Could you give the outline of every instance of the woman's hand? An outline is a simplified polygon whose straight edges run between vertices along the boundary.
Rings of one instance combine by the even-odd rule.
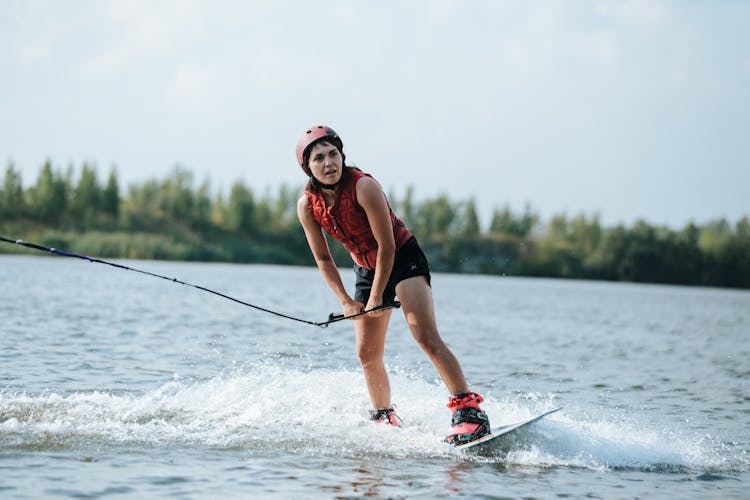
[[[383,305],[382,297],[376,297],[370,296],[367,305],[365,306],[365,310],[370,310]],[[372,311],[367,314],[367,316],[372,317],[378,317],[382,316],[383,312],[381,309],[376,311]]]
[[[343,313],[345,317],[353,316],[359,314],[362,310],[364,306],[361,302],[352,300],[343,304]]]

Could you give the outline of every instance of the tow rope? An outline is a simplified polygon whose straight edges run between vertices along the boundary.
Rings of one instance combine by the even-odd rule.
[[[333,323],[358,317],[374,311],[399,308],[401,304],[397,301],[367,310],[362,310],[356,314],[348,316],[340,314],[331,313],[327,321],[317,322],[299,318],[271,310],[267,308],[252,304],[211,289],[201,286],[147,271],[93,257],[65,251],[21,240],[14,240],[0,236],[0,241],[10,243],[61,256],[82,259],[94,263],[106,264],[113,267],[163,279],[175,283],[195,288],[248,307],[286,319],[324,328]]]

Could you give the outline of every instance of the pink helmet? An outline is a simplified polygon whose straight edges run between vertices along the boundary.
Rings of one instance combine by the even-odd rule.
[[[318,125],[309,128],[302,134],[297,143],[296,148],[296,154],[298,162],[300,166],[306,174],[310,175],[309,170],[305,168],[305,152],[316,142],[322,139],[327,139],[343,153],[343,144],[337,133],[330,127],[322,125]]]

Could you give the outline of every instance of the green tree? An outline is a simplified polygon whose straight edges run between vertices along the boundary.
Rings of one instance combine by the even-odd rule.
[[[698,241],[699,248],[704,252],[708,254],[718,254],[729,244],[733,236],[731,227],[729,223],[726,219],[722,219],[705,224],[701,229]]]
[[[404,222],[407,227],[412,228],[417,225],[415,204],[414,199],[414,191],[412,186],[409,186],[403,199],[398,203],[394,202],[397,208],[397,216]]]
[[[274,203],[271,197],[270,190],[266,190],[264,197],[255,203],[252,215],[252,226],[258,234],[272,234],[278,229],[278,225],[275,219]]]
[[[717,281],[717,285],[736,287],[750,287],[750,219],[744,217],[736,223],[733,231],[728,234],[722,230],[717,245],[712,249],[713,267],[713,280]],[[720,225],[726,222],[722,220]]]
[[[0,216],[4,218],[20,218],[24,216],[26,212],[21,174],[15,168],[12,162],[9,162],[5,174],[2,190],[0,193]]]
[[[161,206],[160,200],[161,196],[160,184],[155,180],[151,180],[138,184],[132,184],[128,186],[128,192],[123,204],[122,220],[126,226],[132,229],[141,228],[150,225],[155,221],[163,219],[165,215]]]
[[[229,228],[229,210],[223,194],[220,192],[217,197],[212,206],[210,217],[211,222],[217,226],[223,228]]]
[[[53,224],[59,222],[66,209],[68,187],[65,180],[62,176],[59,171],[53,171],[51,162],[48,159],[44,164],[39,175],[36,186],[30,192],[30,211],[38,222]]]
[[[102,197],[102,193],[97,176],[96,168],[84,163],[81,172],[79,180],[76,186],[73,190],[70,206],[70,210],[71,214],[77,222],[87,226],[93,223],[95,214],[99,212]]]
[[[230,230],[243,232],[248,235],[256,233],[255,220],[255,201],[252,192],[240,181],[236,181],[231,188],[228,204],[227,219],[227,226]]]
[[[194,213],[195,201],[193,193],[193,173],[189,170],[179,165],[176,165],[161,186],[161,207],[165,213],[177,218],[186,217],[191,218]]]
[[[101,194],[101,209],[104,213],[114,217],[118,217],[120,209],[120,196],[118,179],[117,178],[116,167],[112,166],[107,182],[107,183]]]
[[[273,211],[273,217],[277,231],[289,231],[298,229],[297,222],[296,207],[300,189],[291,187],[283,183],[279,188]]]
[[[515,235],[521,238],[527,237],[539,220],[538,214],[534,212],[528,202],[525,206],[524,211],[520,216],[515,214],[506,203],[503,209],[494,211],[490,226],[490,233]]]
[[[471,238],[475,238],[479,236],[481,232],[481,229],[479,219],[476,208],[475,200],[472,198],[465,204],[462,222],[462,226],[460,232],[461,236]]]
[[[428,240],[444,239],[453,231],[453,224],[456,219],[456,210],[447,196],[443,194],[432,200],[427,200],[420,204],[415,215],[415,222],[413,232],[420,238]]]
[[[193,218],[197,226],[202,227],[209,226],[211,219],[212,206],[210,181],[206,178],[201,184],[193,197],[194,201]]]
[[[735,230],[735,236],[732,248],[734,254],[733,259],[737,266],[736,273],[736,280],[730,285],[745,288],[750,288],[750,219],[746,215],[736,223]]]
[[[699,247],[700,229],[693,223],[689,223],[683,230],[678,232],[670,231],[668,235],[669,243],[666,249],[668,253],[665,257],[665,266],[671,282],[683,284],[699,284],[703,281],[706,260]]]

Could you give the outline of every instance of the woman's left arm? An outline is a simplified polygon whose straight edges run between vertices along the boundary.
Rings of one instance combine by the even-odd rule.
[[[365,177],[357,182],[356,189],[357,201],[364,210],[367,216],[371,230],[378,245],[375,269],[375,274],[369,300],[365,307],[368,310],[383,304],[382,296],[391,273],[395,256],[395,244],[389,207],[384,193],[380,185],[373,178]],[[382,315],[381,310],[369,314],[373,316]]]

